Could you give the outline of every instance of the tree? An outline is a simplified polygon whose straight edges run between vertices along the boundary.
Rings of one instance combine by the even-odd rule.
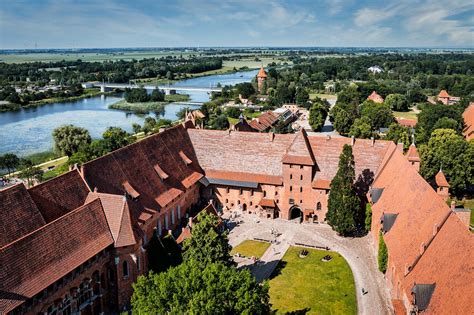
[[[251,95],[255,94],[255,90],[252,84],[248,82],[244,82],[246,83],[240,83],[235,85],[235,88],[237,92],[237,94],[241,95],[242,98],[248,99]]]
[[[185,119],[186,114],[192,112],[192,109],[188,107],[184,107],[182,108],[178,111],[176,115],[178,119],[182,120]]]
[[[407,150],[409,147],[411,142],[410,139],[410,129],[407,127],[402,126],[397,123],[392,123],[389,127],[389,129],[385,136],[384,140],[390,140],[394,142],[395,144],[402,143],[404,144],[404,150]]]
[[[236,107],[230,107],[226,109],[225,113],[228,117],[235,118],[239,118],[239,117],[241,113],[240,109]]]
[[[162,92],[158,89],[154,89],[150,96],[150,101],[157,102],[161,102],[165,101],[165,93]]]
[[[223,114],[213,117],[213,119],[210,119],[209,124],[211,128],[211,129],[224,130],[229,128],[229,122],[227,116]]]
[[[20,163],[20,160],[18,156],[12,153],[7,153],[1,157],[0,162],[0,168],[7,169],[7,172],[9,176],[19,165]]]
[[[434,124],[433,129],[433,130],[440,129],[452,129],[460,133],[460,123],[455,120],[451,118],[446,117],[442,117]]]
[[[227,233],[219,231],[219,218],[215,215],[202,212],[197,217],[197,223],[192,226],[192,237],[186,240],[185,241],[183,247],[183,260],[195,260],[204,263],[221,262],[230,265],[232,264],[231,254],[230,256],[231,247],[228,242]]]
[[[86,129],[72,125],[66,125],[54,129],[52,134],[56,151],[65,154],[69,157],[73,155],[80,147],[91,143],[91,138],[89,133]]]
[[[132,125],[132,129],[135,134],[136,134],[142,131],[142,129],[141,125],[137,124],[138,123],[133,123]]]
[[[386,97],[385,102],[385,104],[395,111],[408,111],[409,104],[407,99],[405,95],[399,94],[390,94]]]
[[[333,119],[334,128],[342,135],[347,135],[349,132],[352,125],[356,118],[357,117],[344,109],[340,108],[335,106],[333,107],[331,111]]]
[[[343,148],[342,152],[340,156],[338,170],[330,185],[330,193],[328,203],[328,207],[327,220],[329,225],[337,232],[342,235],[347,235],[356,232],[357,219],[360,214],[360,201],[356,193],[354,185],[355,178],[354,159],[351,146],[346,144]]]
[[[437,104],[436,105],[430,104],[426,104],[418,115],[417,130],[416,128],[417,135],[417,139],[419,142],[426,143],[434,129],[435,125],[438,121],[440,119],[444,117],[454,119],[460,126],[454,130],[458,130],[462,129],[463,123],[462,112],[461,107],[453,106],[448,106]]]
[[[31,160],[27,159],[22,159],[20,162],[20,170],[19,177],[27,180],[27,183],[30,188],[33,184],[34,180],[41,181],[43,174],[43,173],[39,168],[35,166]]]
[[[383,273],[385,273],[387,269],[388,259],[388,250],[384,240],[383,234],[380,230],[379,236],[378,253],[378,266],[379,270]]]
[[[366,117],[361,117],[363,118],[357,118],[354,122],[350,129],[349,134],[351,136],[358,138],[366,139],[371,137],[373,136],[373,132],[370,124],[370,120]]]
[[[327,111],[327,107],[320,103],[314,103],[310,109],[309,114],[309,123],[311,127],[314,131],[320,131],[322,127],[323,127],[328,113]]]
[[[439,170],[442,168],[443,172],[447,178],[450,185],[451,194],[462,195],[464,190],[474,183],[474,141],[467,142],[452,129],[437,129],[432,132],[430,139],[427,144],[420,147],[420,156],[421,160],[420,171],[421,175],[428,181],[432,181]]]
[[[302,88],[299,88],[296,93],[296,103],[298,104],[305,105],[309,100],[309,95],[306,89]]]
[[[357,106],[360,102],[361,95],[360,94],[357,90],[357,86],[353,85],[350,85],[340,92],[338,94],[337,103],[348,105],[352,104],[353,105]]]
[[[133,313],[142,314],[269,314],[270,310],[268,284],[260,285],[248,270],[238,270],[234,267],[218,262],[203,264],[194,260],[188,260],[176,267],[171,267],[168,271],[157,274],[152,272],[147,276],[140,276],[133,286],[134,290],[131,301]]]
[[[371,229],[372,217],[372,211],[371,204],[369,203],[366,204],[365,219],[365,228],[368,233]]]
[[[395,121],[393,114],[390,108],[386,104],[382,104],[376,103],[372,101],[364,101],[360,106],[360,112],[362,117],[366,117],[369,119],[372,130],[377,130],[383,127],[389,127],[389,125]]]
[[[106,145],[108,152],[113,151],[125,146],[133,142],[133,137],[130,137],[130,136],[126,131],[119,127],[108,127],[106,130],[102,135]]]

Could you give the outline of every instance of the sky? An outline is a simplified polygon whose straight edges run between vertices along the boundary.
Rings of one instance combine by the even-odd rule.
[[[165,47],[256,46],[260,47],[275,46],[381,47],[451,47],[474,48],[474,0],[401,0],[397,1],[349,0],[145,0],[0,0],[0,49],[63,48],[155,47]]]

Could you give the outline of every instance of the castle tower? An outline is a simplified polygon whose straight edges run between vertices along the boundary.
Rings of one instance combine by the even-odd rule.
[[[436,190],[439,196],[441,196],[446,201],[449,197],[449,186],[450,186],[444,174],[440,168],[440,171],[436,174],[435,178]]]
[[[267,74],[262,66],[260,69],[260,70],[257,75],[258,92],[261,93],[263,92],[264,84],[265,81],[267,77]]]

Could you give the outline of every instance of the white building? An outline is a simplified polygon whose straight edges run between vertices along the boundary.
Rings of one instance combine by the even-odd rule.
[[[384,70],[380,67],[376,65],[374,66],[372,66],[368,68],[368,71],[374,74],[376,74],[384,72]]]

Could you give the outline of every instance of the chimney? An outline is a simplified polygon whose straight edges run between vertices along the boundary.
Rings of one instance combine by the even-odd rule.
[[[373,136],[369,139],[371,139],[371,143],[372,147],[373,147],[375,143],[375,138]]]
[[[326,140],[331,140],[331,136],[329,134],[326,136]]]
[[[403,152],[404,144],[401,142],[400,141],[397,145],[397,149],[401,152]]]
[[[269,138],[272,143],[274,139],[274,133],[272,132],[269,133]]]
[[[95,186],[93,192],[96,193],[98,192],[98,188],[96,187]]]
[[[351,145],[354,146],[355,142],[355,138],[353,135],[351,138]]]

